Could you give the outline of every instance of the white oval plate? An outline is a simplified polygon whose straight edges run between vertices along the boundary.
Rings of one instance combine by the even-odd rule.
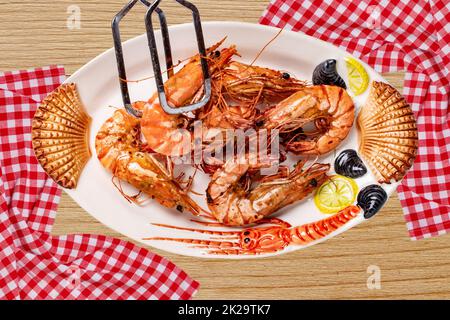
[[[189,220],[193,218],[189,213],[180,213],[175,210],[165,208],[153,201],[141,207],[126,201],[111,182],[111,174],[100,165],[95,153],[85,167],[76,189],[66,191],[81,207],[105,225],[133,239],[156,248],[178,254],[199,257],[245,258],[270,256],[300,249],[306,246],[290,245],[282,251],[254,256],[246,255],[212,256],[206,250],[184,243],[142,240],[149,237],[173,237],[207,239],[207,235],[153,226],[151,223],[159,223],[183,227],[227,230],[227,228],[203,227]],[[300,79],[311,80],[313,70],[316,65],[327,59],[333,58],[337,60],[339,74],[346,80],[346,70],[344,58],[351,55],[330,44],[303,34],[284,30],[273,43],[266,48],[255,64],[289,72]],[[123,107],[121,98],[114,50],[110,49],[91,61],[65,81],[77,84],[82,101],[93,120],[90,133],[90,143],[93,150],[96,133],[103,122],[112,115],[114,109],[108,106]],[[253,60],[261,49],[278,33],[279,29],[262,25],[234,22],[204,22],[203,27],[206,45],[209,46],[227,36],[224,46],[235,44],[242,57],[236,59],[247,63]],[[146,36],[141,35],[124,43],[124,54],[128,79],[141,79],[152,75],[151,63]],[[198,51],[192,24],[183,24],[170,27],[170,33],[174,61],[186,59]],[[286,208],[277,216],[295,226],[320,220],[330,216],[321,213],[315,206],[311,195],[309,198]],[[132,101],[149,99],[155,89],[154,79],[129,84]],[[348,148],[357,149],[357,130],[355,124],[347,139],[332,153],[319,159],[323,163],[333,163],[335,156],[341,151]],[[351,228],[364,220],[361,214],[330,235],[310,244],[316,244]],[[369,171],[367,175],[355,180],[360,188],[377,182]],[[208,182],[208,177],[200,175],[195,180],[194,189],[203,192]],[[386,81],[369,66],[360,61],[364,66],[371,80]],[[363,95],[353,98],[358,111],[368,96],[368,90]],[[159,60],[164,63],[161,37],[158,31],[156,35],[161,55]],[[389,196],[395,189],[398,184],[382,185]],[[206,208],[204,197],[193,196],[202,206]]]

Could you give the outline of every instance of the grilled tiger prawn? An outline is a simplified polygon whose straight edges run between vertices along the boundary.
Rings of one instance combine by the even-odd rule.
[[[276,103],[288,97],[306,86],[306,82],[296,79],[286,72],[282,72],[267,68],[245,64],[236,61],[232,61],[215,77],[221,77],[222,84],[225,92],[229,97],[236,101],[243,103],[254,102],[256,98],[261,102]]]
[[[305,170],[302,168],[304,163],[300,160],[297,164],[295,170],[288,174],[282,172],[280,168],[277,174],[271,176],[267,176],[255,187],[249,191],[239,183],[242,177],[250,170],[261,165],[257,163],[253,166],[252,161],[241,159],[236,157],[227,161],[222,168],[218,170],[214,173],[206,191],[207,203],[213,217],[222,224],[233,226],[237,226],[244,225],[256,222],[284,207],[299,201],[304,198],[313,191],[327,179],[326,174],[330,167],[328,164],[321,164],[315,163]]]
[[[288,97],[305,86],[306,82],[298,80],[286,73],[267,68],[252,65],[248,65],[237,61],[232,61],[213,75],[213,96],[208,106],[197,113],[197,118],[203,120],[206,126],[211,127],[230,129],[246,129],[255,125],[255,120],[260,111],[256,107],[262,103],[276,103]]]
[[[141,125],[143,134],[149,147],[156,152],[169,156],[179,156],[184,155],[191,150],[190,146],[192,141],[192,137],[189,131],[185,130],[189,120],[183,115],[177,115],[167,114],[160,105],[157,92],[155,93],[144,107],[143,115]],[[168,104],[174,107],[179,107],[187,103],[197,102],[201,97],[203,93],[203,75],[200,62],[200,55],[194,55],[187,64],[167,80],[164,86]],[[229,62],[232,56],[238,53],[234,45],[220,50],[215,50],[223,43],[224,39],[206,50],[208,55],[208,65],[211,76],[213,75]]]
[[[261,127],[268,129],[279,129],[280,134],[288,134],[288,138],[285,144],[287,150],[297,154],[308,155],[321,155],[329,152],[335,149],[347,136],[353,124],[355,111],[354,103],[346,91],[342,88],[335,86],[320,85],[316,86],[305,87],[287,98],[271,109],[267,110],[261,118]],[[304,130],[304,126],[309,123],[313,123],[317,131],[308,132]]]
[[[130,115],[123,109],[119,109],[114,112],[113,116],[106,120],[99,131],[96,136],[95,145],[98,158],[103,166],[107,169],[112,172],[114,177],[127,182],[159,202],[163,206],[171,208],[176,208],[180,211],[186,210],[197,216],[200,212],[200,207],[186,193],[160,161],[151,154],[141,151],[140,134],[140,120]],[[144,103],[134,103],[134,109],[141,109]]]

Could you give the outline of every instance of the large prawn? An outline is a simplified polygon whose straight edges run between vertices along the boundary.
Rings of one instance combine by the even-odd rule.
[[[189,130],[185,130],[189,120],[184,115],[175,115],[167,114],[160,105],[157,93],[155,93],[149,100],[145,106],[141,123],[142,131],[149,147],[156,152],[169,156],[180,156],[185,154],[191,150],[192,136]],[[200,56],[196,55],[176,73],[166,81],[164,86],[168,104],[172,107],[178,107],[188,103],[195,102],[201,98],[203,90],[203,75],[200,62]],[[225,48],[220,51],[216,49],[223,43],[225,39],[207,49],[209,71],[212,76],[225,65],[227,64],[233,55],[238,54],[235,46]]]
[[[141,151],[142,147],[140,140],[140,120],[130,115],[123,109],[119,109],[114,112],[113,116],[106,120],[97,134],[95,141],[95,146],[98,158],[103,166],[107,169],[112,172],[114,177],[127,182],[157,201],[163,206],[171,208],[175,208],[180,211],[186,210],[195,215],[199,214],[201,210],[199,206],[189,196],[164,165],[154,155]],[[139,110],[144,103],[135,103],[134,107]]]
[[[306,85],[306,82],[298,80],[286,73],[267,68],[251,65],[244,64],[236,61],[232,61],[219,71],[215,73],[212,83],[213,92],[212,97],[208,105],[196,112],[196,119],[201,120],[206,133],[203,140],[206,144],[205,150],[212,149],[216,150],[222,146],[221,142],[224,136],[227,136],[229,130],[245,130],[254,128],[261,111],[265,107],[263,103],[273,103],[278,102],[289,96]],[[205,172],[211,173],[217,169],[218,165],[204,164],[201,165]],[[211,141],[215,143],[208,143]]]
[[[279,103],[274,107],[266,111],[262,116],[259,124],[261,128],[271,129],[275,128],[279,130],[280,134],[284,134],[286,150],[297,154],[308,155],[319,155],[324,154],[333,150],[346,138],[353,124],[355,111],[354,103],[346,91],[342,88],[336,86],[318,85],[303,88]],[[309,123],[315,124],[315,130],[308,132],[304,126]]]
[[[221,81],[225,92],[231,99],[243,103],[254,103],[255,99],[259,102],[276,103],[288,97],[306,86],[306,82],[297,79],[293,77],[288,73],[258,66],[245,64],[237,61],[232,61],[215,77],[221,77]]]
[[[332,216],[318,221],[296,227],[292,227],[289,223],[278,219],[268,219],[259,222],[273,224],[273,226],[263,227],[254,227],[239,231],[218,231],[179,227],[161,224],[153,224],[155,225],[168,228],[188,231],[215,236],[210,240],[204,239],[172,238],[158,237],[146,238],[143,240],[156,240],[180,242],[190,244],[197,248],[208,249],[208,254],[227,255],[255,255],[279,252],[291,245],[305,246],[322,240],[357,217],[361,210],[358,206],[351,205]]]
[[[330,167],[328,164],[321,164],[315,163],[305,170],[302,168],[305,162],[299,161],[293,171],[289,173],[281,167],[276,175],[264,177],[255,188],[249,188],[251,182],[243,185],[239,182],[249,170],[262,165],[258,163],[254,164],[250,160],[234,157],[226,162],[223,167],[214,173],[206,191],[207,203],[213,217],[220,223],[225,225],[236,226],[244,225],[256,222],[284,207],[294,203],[304,198],[324,182],[327,178],[326,174]]]
[[[305,86],[306,82],[296,79],[286,72],[282,72],[268,68],[250,65],[235,61],[232,61],[213,76],[213,98],[210,104],[205,108],[198,112],[198,119],[202,119],[206,126],[211,127],[230,129],[245,129],[254,126],[256,117],[258,114],[257,106],[261,103],[276,103],[291,95]]]

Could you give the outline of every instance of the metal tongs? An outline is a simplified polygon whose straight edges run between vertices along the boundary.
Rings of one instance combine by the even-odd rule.
[[[158,6],[162,0],[156,0],[151,3],[145,0],[132,0],[112,19],[112,30],[120,84],[121,92],[124,105],[128,113],[136,117],[142,117],[141,111],[134,109],[131,104],[128,87],[119,28],[119,24],[122,19],[135,5],[138,1],[148,8],[145,17],[145,21],[148,44],[151,56],[156,85],[160,104],[165,112],[169,114],[178,114],[192,111],[200,108],[207,104],[211,96],[211,82],[206,57],[206,53],[199,11],[195,5],[185,0],[174,0],[189,9],[192,13],[203,75],[204,95],[202,99],[198,102],[180,107],[174,108],[169,105],[166,97],[160,65],[152,21],[152,15],[155,10],[158,15],[164,47],[165,59],[168,77],[173,76],[173,65],[171,48],[167,24],[164,12]]]

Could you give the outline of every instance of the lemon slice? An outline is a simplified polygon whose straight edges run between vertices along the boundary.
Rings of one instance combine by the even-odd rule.
[[[358,187],[354,180],[350,178],[339,175],[334,175],[326,182],[320,186],[316,193],[314,197],[314,201],[316,205],[321,212],[330,214],[335,213],[345,208],[350,205],[355,201],[358,191]]]
[[[367,89],[369,82],[369,77],[363,66],[355,59],[350,57],[345,58],[347,67],[349,86],[351,90],[356,96],[361,94]]]

